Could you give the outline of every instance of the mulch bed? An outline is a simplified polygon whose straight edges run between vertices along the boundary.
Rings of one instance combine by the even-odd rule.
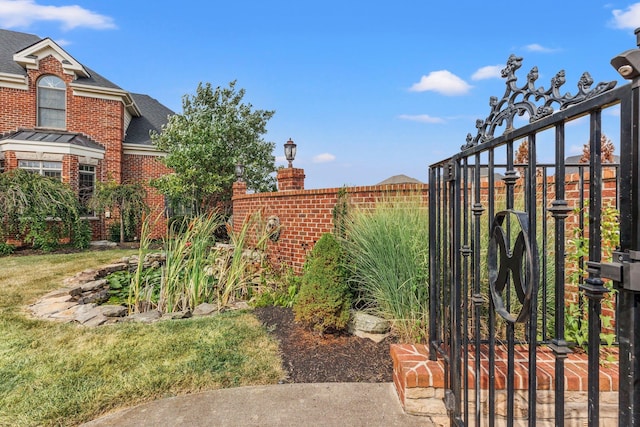
[[[379,343],[344,333],[320,335],[295,322],[291,308],[275,307],[255,308],[255,314],[278,341],[284,368],[287,373],[284,383],[360,382],[391,382],[393,368],[389,350],[390,344],[398,340],[392,335]]]

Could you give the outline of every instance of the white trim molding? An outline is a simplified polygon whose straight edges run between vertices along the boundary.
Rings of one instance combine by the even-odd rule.
[[[136,144],[128,143],[123,143],[123,154],[128,155],[152,156],[157,157],[166,157],[167,153],[159,150],[155,146],[149,145]]]
[[[66,143],[53,143],[38,141],[13,140],[9,139],[0,141],[0,152],[11,151],[25,153],[43,153],[65,155],[63,154],[82,156],[100,160],[104,159],[105,150],[79,146],[74,144]]]

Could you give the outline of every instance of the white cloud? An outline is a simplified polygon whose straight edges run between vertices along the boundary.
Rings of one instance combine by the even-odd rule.
[[[323,153],[318,155],[313,158],[313,163],[326,163],[334,161],[336,158],[336,156],[332,154],[328,153]]]
[[[640,26],[640,3],[635,3],[630,6],[625,10],[615,9],[612,11],[613,17],[613,24],[615,28],[624,29],[634,29]]]
[[[67,46],[71,44],[72,44],[72,42],[68,40],[64,39],[56,39],[55,41],[58,45],[62,47]]]
[[[420,82],[413,84],[409,90],[417,92],[432,91],[449,96],[463,95],[468,93],[472,86],[457,76],[447,70],[441,70],[439,71],[434,71],[425,76],[423,75]]]
[[[399,119],[419,122],[424,123],[445,123],[445,120],[441,118],[437,117],[433,117],[426,114],[416,115],[408,115],[404,114],[398,116]]]
[[[505,67],[502,65],[493,65],[487,66],[482,67],[475,72],[472,76],[472,80],[479,80],[495,78],[501,78],[501,70]]]
[[[530,52],[546,53],[550,53],[558,51],[558,49],[550,48],[541,45],[537,43],[533,43],[525,46],[525,49]]]
[[[96,13],[77,5],[61,6],[47,6],[38,4],[33,0],[0,0],[0,26],[6,28],[27,27],[35,22],[42,21],[49,21],[60,22],[64,30],[69,30],[79,27],[86,27],[96,29],[108,29],[117,28],[112,18],[107,16]]]

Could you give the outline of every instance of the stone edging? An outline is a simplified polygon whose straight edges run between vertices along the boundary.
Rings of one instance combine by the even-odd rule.
[[[123,257],[119,262],[96,269],[85,270],[63,281],[64,287],[46,294],[33,304],[28,306],[28,310],[34,317],[54,321],[69,323],[77,323],[84,326],[96,326],[120,322],[131,321],[146,323],[169,319],[182,319],[192,317],[215,315],[221,311],[217,305],[205,303],[199,305],[191,312],[190,310],[163,314],[156,310],[129,315],[126,307],[119,305],[100,305],[109,299],[109,285],[105,277],[114,272],[127,270],[134,271],[138,265],[138,256]],[[164,260],[164,254],[146,254],[143,264],[144,268],[153,267],[159,267]],[[244,302],[238,302],[225,309],[245,309],[250,307]]]

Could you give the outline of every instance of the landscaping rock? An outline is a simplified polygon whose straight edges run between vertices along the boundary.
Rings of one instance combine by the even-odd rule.
[[[103,315],[109,318],[118,317],[123,317],[127,315],[128,311],[126,307],[119,305],[103,305],[98,307]]]
[[[202,303],[195,308],[193,312],[193,316],[197,317],[202,316],[207,316],[211,315],[216,314],[219,312],[218,307],[217,305],[207,303]]]
[[[49,317],[54,314],[66,310],[71,307],[77,304],[74,302],[61,302],[49,303],[45,301],[34,305],[30,307],[31,312],[37,317]]]
[[[166,313],[162,315],[162,319],[165,320],[171,320],[184,319],[192,317],[192,312],[189,310],[185,310],[181,311],[169,313]]]
[[[99,304],[105,302],[109,299],[109,289],[102,289],[97,292],[92,292],[88,295],[82,297],[78,299],[78,304],[86,304],[95,303]]]
[[[128,267],[128,263],[114,263],[116,264],[111,264],[103,267],[98,270],[100,276],[103,277],[114,272],[126,270]]]
[[[63,321],[71,322],[76,321],[80,318],[87,316],[94,308],[96,304],[90,304],[86,305],[75,305],[63,311],[54,314],[49,317]],[[95,316],[95,314],[88,316],[89,319]]]
[[[348,327],[350,333],[354,333],[354,331],[358,331],[371,334],[384,334],[390,331],[390,323],[384,319],[359,311],[353,311]]]
[[[234,302],[229,304],[228,307],[231,310],[239,310],[248,309],[250,308],[249,304],[245,301],[236,301]]]
[[[147,312],[138,313],[128,316],[127,319],[129,321],[144,323],[151,323],[159,320],[162,316],[160,312],[156,310],[146,311]]]
[[[99,326],[106,323],[108,320],[108,318],[100,313],[97,314],[97,315],[86,322],[82,324],[85,326],[92,327]]]
[[[85,292],[92,291],[97,289],[104,288],[107,284],[107,280],[105,279],[101,279],[93,281],[80,285],[83,292]]]
[[[78,313],[75,319],[75,321],[81,324],[85,324],[92,319],[100,314],[101,314],[100,310],[96,308],[96,304],[88,304],[86,305],[81,305],[75,306],[79,308]],[[87,307],[85,310],[81,309],[81,307]]]

